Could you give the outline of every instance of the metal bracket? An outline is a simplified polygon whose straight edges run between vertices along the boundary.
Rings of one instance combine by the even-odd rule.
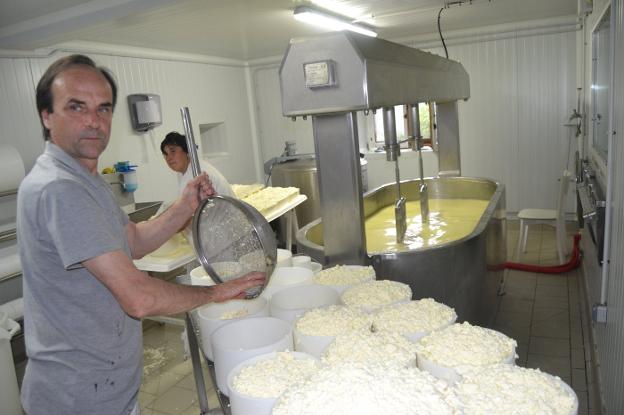
[[[607,321],[607,306],[608,305],[604,304],[597,303],[592,306],[592,319],[594,322],[601,323],[606,323]]]

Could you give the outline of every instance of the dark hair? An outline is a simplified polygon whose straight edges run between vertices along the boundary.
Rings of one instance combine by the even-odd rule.
[[[168,145],[178,146],[182,148],[184,152],[188,154],[188,148],[185,136],[176,132],[171,132],[166,135],[164,140],[161,143],[160,148],[163,155],[165,155],[165,147]]]
[[[74,54],[59,59],[50,65],[39,81],[36,90],[36,104],[43,130],[44,140],[50,139],[50,133],[43,123],[41,113],[45,110],[49,113],[53,113],[53,106],[52,85],[56,77],[66,70],[73,66],[82,65],[90,67],[101,73],[105,77],[111,88],[113,97],[113,111],[115,106],[117,98],[117,86],[111,72],[104,68],[98,67],[92,59],[84,55]]]

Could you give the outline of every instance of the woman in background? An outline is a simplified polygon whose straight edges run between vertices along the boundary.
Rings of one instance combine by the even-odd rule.
[[[185,136],[176,132],[170,132],[161,143],[160,148],[167,164],[170,168],[178,173],[179,192],[181,192],[189,181],[193,179],[193,175],[190,160],[188,153],[188,148]],[[205,160],[199,159],[200,171],[206,172],[217,194],[225,196],[236,197],[230,185],[223,175],[213,166]]]

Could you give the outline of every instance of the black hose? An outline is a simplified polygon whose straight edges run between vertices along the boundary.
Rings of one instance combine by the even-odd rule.
[[[437,19],[437,24],[439,35],[443,45],[446,57],[448,60],[448,52],[443,35],[442,34],[440,22],[441,18],[441,14],[444,9],[444,7],[439,10],[439,11]]]

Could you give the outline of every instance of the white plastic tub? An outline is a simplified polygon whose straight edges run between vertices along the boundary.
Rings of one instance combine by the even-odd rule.
[[[313,272],[315,274],[321,271],[322,270],[322,266],[321,264],[317,262],[311,261],[310,266],[310,268]]]
[[[232,300],[221,303],[214,303],[201,307],[197,312],[202,350],[208,359],[214,360],[211,339],[212,333],[220,327],[233,321],[247,318],[262,317],[269,317],[269,310],[268,301],[264,298],[258,297],[250,300]],[[246,310],[247,314],[234,318],[223,318],[229,313],[238,311],[241,310]]]
[[[200,266],[193,269],[190,273],[191,283],[192,285],[205,286],[215,285],[215,284],[211,277],[210,277],[202,266]]]
[[[341,301],[346,305],[354,307],[358,307],[367,312],[372,313],[383,307],[410,302],[412,295],[412,291],[408,285],[400,282],[387,280],[378,280],[354,285],[350,287],[341,294]]]
[[[280,267],[275,269],[269,280],[269,282],[261,294],[265,298],[270,299],[275,293],[288,287],[304,285],[308,285],[311,284],[313,273],[310,269],[298,267]]]
[[[344,291],[353,286],[362,283],[372,281],[376,279],[375,270],[371,267],[365,267],[358,265],[341,265],[325,269],[322,273],[319,273],[321,270],[315,272],[314,282],[320,285],[326,285],[331,287],[341,295]],[[363,272],[366,271],[366,275],[360,276],[359,278],[353,277],[353,281],[347,284],[339,284],[337,281],[345,279],[340,274],[359,273]],[[333,279],[337,283],[331,283]]]
[[[301,352],[309,354],[318,359],[320,359],[326,349],[334,340],[335,336],[308,335],[303,333],[295,328],[293,329],[294,346],[295,350]]]
[[[232,415],[270,415],[273,407],[276,401],[279,396],[267,397],[256,397],[237,391],[234,385],[234,378],[246,367],[252,366],[260,362],[266,360],[274,359],[278,353],[272,351],[271,353],[255,356],[240,363],[230,371],[227,380]],[[297,352],[291,352],[292,356],[297,360],[304,359],[315,360],[318,365],[318,360],[309,354]]]
[[[226,324],[214,331],[211,337],[217,386],[223,394],[228,395],[227,377],[232,369],[241,362],[255,356],[272,352],[289,350],[293,350],[293,342],[291,326],[285,321],[272,317],[259,317],[239,320]]]
[[[270,304],[270,315],[286,321],[292,324],[296,319],[310,309],[340,304],[340,298],[336,291],[329,287],[313,284],[309,285],[289,287],[274,294],[271,299]]]
[[[288,267],[293,266],[292,259],[292,252],[288,250],[284,249],[277,249],[277,253],[276,268],[279,267]]]
[[[306,255],[296,255],[292,257],[292,266],[296,266],[306,268],[311,268],[311,257]]]
[[[434,362],[426,358],[421,355],[417,354],[416,359],[418,368],[429,373],[437,378],[446,381],[450,386],[458,382],[462,379],[461,368],[449,367]],[[515,347],[513,353],[513,354],[499,363],[514,365],[515,363]]]

